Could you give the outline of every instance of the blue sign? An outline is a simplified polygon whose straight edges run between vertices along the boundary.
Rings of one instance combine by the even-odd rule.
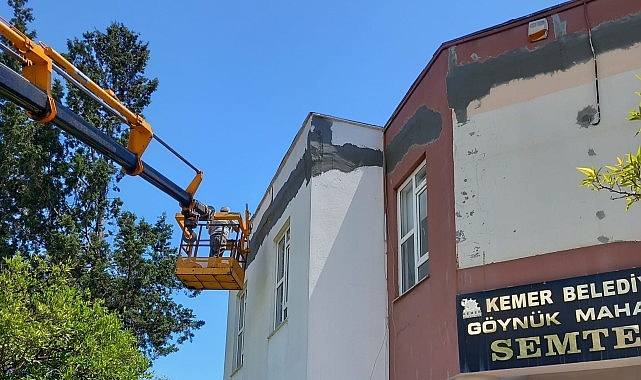
[[[618,271],[522,286],[457,295],[459,359],[461,373],[571,363],[641,356],[641,268]]]

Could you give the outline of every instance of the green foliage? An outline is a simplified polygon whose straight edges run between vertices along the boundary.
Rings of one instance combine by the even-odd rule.
[[[100,302],[92,302],[81,292],[69,284],[70,275],[68,267],[48,264],[44,259],[35,259],[32,265],[21,256],[6,260],[6,268],[0,274],[0,354],[0,376],[6,380],[21,379],[137,379],[141,377],[150,378],[146,371],[150,364],[143,354],[138,351],[136,338],[132,333],[123,329],[122,323],[116,314],[108,311]]]
[[[617,157],[617,162],[613,165],[609,165],[597,169],[593,167],[580,167],[576,169],[586,177],[581,181],[580,185],[596,191],[605,190],[611,193],[615,194],[615,199],[626,199],[626,210],[641,199],[641,145],[636,153],[626,153],[625,158]],[[633,121],[637,121],[641,120],[641,102],[637,110],[631,110],[628,119]],[[637,79],[641,80],[641,76],[637,75]],[[638,97],[641,93],[637,92]],[[637,133],[641,132],[640,128]]]
[[[12,8],[13,12],[13,17],[11,20],[12,25],[25,32],[28,23],[32,22],[34,19],[32,12],[32,8],[26,7],[27,0],[8,0],[8,5]],[[30,32],[32,33],[27,34],[30,38],[35,36],[35,32]]]
[[[637,110],[630,110],[628,119],[636,121],[641,120],[641,104],[640,102]],[[641,76],[637,74],[637,76],[636,74],[637,79],[641,80]],[[641,96],[641,92],[636,92],[637,96]],[[636,133],[638,134],[641,129]]]
[[[168,354],[177,350],[177,345],[194,336],[192,331],[202,326],[204,322],[195,320],[193,311],[175,303],[172,298],[172,291],[182,287],[174,274],[175,250],[170,247],[172,228],[166,221],[164,214],[152,225],[143,220],[138,220],[132,212],[123,212],[118,215],[116,232],[113,238],[114,242],[105,259],[95,256],[85,258],[81,255],[77,256],[77,260],[83,260],[92,270],[82,270],[75,275],[82,287],[90,289],[94,296],[105,300],[105,306],[117,312],[121,317],[125,326],[137,334],[140,347],[151,357]],[[181,333],[174,344],[170,339],[175,333]]]
[[[17,249],[25,252],[41,250],[43,242],[42,237],[55,226],[58,212],[62,209],[62,201],[67,194],[61,180],[63,174],[66,170],[65,158],[60,139],[60,132],[52,126],[38,124],[27,119],[23,111],[10,102],[2,101],[0,105],[0,216],[0,257],[8,257]],[[10,21],[22,29],[33,18],[30,8],[23,8],[25,1],[14,0],[8,3],[14,10],[14,16]],[[2,62],[18,69],[19,65],[14,61],[3,55]],[[59,96],[60,88],[55,87],[55,91]]]
[[[112,23],[105,32],[97,31],[84,33],[82,39],[74,39],[67,42],[68,52],[66,56],[73,64],[103,88],[112,90],[116,97],[128,108],[136,113],[141,113],[151,100],[151,94],[156,90],[159,80],[146,78],[143,74],[146,68],[150,54],[148,43],[140,41],[139,35],[120,23]],[[126,127],[104,110],[99,108],[98,104],[75,88],[70,86],[66,101],[67,105],[74,111],[80,114],[93,125],[98,127],[111,136],[117,138],[127,137]]]
[[[18,250],[31,257],[41,256],[53,263],[68,263],[72,284],[121,318],[123,325],[136,336],[140,350],[150,358],[176,351],[177,345],[193,337],[193,332],[205,323],[195,318],[193,311],[175,302],[171,294],[184,289],[173,273],[177,250],[171,246],[172,228],[163,214],[153,223],[149,223],[124,210],[123,202],[118,197],[118,181],[122,175],[119,169],[95,151],[52,125],[36,123],[27,119],[22,110],[5,101],[0,101],[0,223],[0,257],[10,257]],[[118,98],[133,111],[140,113],[149,103],[159,81],[145,77],[144,73],[150,53],[147,44],[122,24],[114,23],[103,32],[95,31],[83,34],[82,38],[68,41],[68,59],[103,88],[112,89]],[[129,130],[86,95],[73,87],[64,88],[56,83],[54,96],[83,118],[115,139],[124,142]],[[11,22],[21,25],[30,36],[36,34],[25,29],[33,19],[25,0],[9,0],[15,15]],[[16,63],[2,54],[2,62]],[[157,197],[164,196],[159,190]]]

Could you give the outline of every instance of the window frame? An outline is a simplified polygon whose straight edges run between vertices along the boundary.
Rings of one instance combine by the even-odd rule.
[[[417,284],[429,276],[429,251],[427,230],[428,226],[428,210],[427,203],[428,199],[426,163],[422,162],[408,177],[397,190],[397,227],[398,236],[397,241],[398,263],[398,283],[399,295],[404,294]],[[409,257],[410,253],[412,257],[410,261]],[[426,270],[423,274],[422,269]]]
[[[233,371],[240,369],[243,365],[244,361],[245,335],[246,318],[247,304],[247,288],[246,285],[242,291],[238,292],[236,301],[237,303],[236,307],[237,315],[235,327],[235,340],[233,362]]]
[[[274,302],[274,312],[273,316],[274,320],[273,329],[276,330],[288,320],[288,301],[289,279],[289,265],[290,257],[291,231],[288,223],[280,232],[275,240],[275,249],[276,253],[275,258]]]

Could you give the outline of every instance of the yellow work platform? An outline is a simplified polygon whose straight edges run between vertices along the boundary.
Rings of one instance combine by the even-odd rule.
[[[176,275],[185,286],[192,289],[229,290],[239,290],[243,288],[244,280],[244,271],[236,258],[226,257],[178,257],[176,268]]]

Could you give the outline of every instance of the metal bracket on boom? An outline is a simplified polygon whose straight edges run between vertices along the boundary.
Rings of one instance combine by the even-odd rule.
[[[27,111],[26,113],[28,117],[38,122],[43,123],[47,123],[55,119],[57,112],[55,101],[51,95],[48,95],[47,98],[48,101],[47,106],[43,111],[39,113],[31,112]]]
[[[22,65],[22,73],[23,77],[46,93],[49,99],[47,108],[43,113],[39,114],[27,113],[27,116],[39,122],[45,123],[53,120],[56,115],[56,111],[55,102],[51,94],[51,80],[53,68],[53,62],[51,58],[47,56],[43,47],[32,40],[18,29],[11,25],[4,19],[0,17],[0,33],[6,37],[12,44],[18,53],[17,55]]]

